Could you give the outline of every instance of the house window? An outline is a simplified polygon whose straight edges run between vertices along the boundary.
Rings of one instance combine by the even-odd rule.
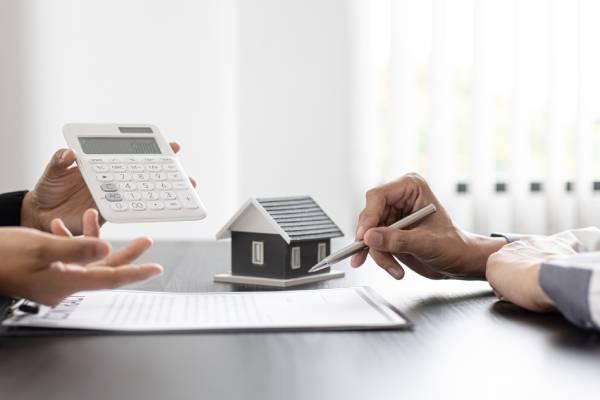
[[[257,265],[263,265],[264,263],[264,242],[260,241],[253,241],[252,244],[252,264]]]
[[[301,268],[301,251],[300,247],[292,247],[291,252],[291,269],[295,270]]]
[[[327,256],[327,244],[325,243],[318,243],[317,262],[319,262],[326,258]]]

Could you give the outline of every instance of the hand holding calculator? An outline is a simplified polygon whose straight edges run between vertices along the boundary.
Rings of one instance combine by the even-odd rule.
[[[132,222],[185,221],[203,219],[206,215],[206,211],[196,192],[165,138],[155,126],[148,125],[112,124],[69,124],[64,127],[64,135],[68,145],[76,151],[78,165],[82,175],[102,216],[108,221],[117,223]]]

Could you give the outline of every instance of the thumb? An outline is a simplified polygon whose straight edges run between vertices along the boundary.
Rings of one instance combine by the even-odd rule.
[[[366,232],[364,241],[367,246],[376,250],[393,254],[410,253],[418,256],[422,255],[426,252],[429,245],[429,239],[421,232],[415,229],[409,230],[399,230],[394,228],[384,227],[379,228],[372,228]]]
[[[61,261],[65,263],[75,263],[86,264],[104,258],[110,253],[111,249],[110,244],[106,241],[95,238],[79,238],[75,239],[53,236],[46,241],[38,255],[39,261],[46,265],[56,261]]]
[[[46,175],[51,177],[63,174],[65,170],[69,167],[74,163],[76,159],[76,155],[74,150],[70,149],[61,149],[56,151],[49,163],[46,169]]]

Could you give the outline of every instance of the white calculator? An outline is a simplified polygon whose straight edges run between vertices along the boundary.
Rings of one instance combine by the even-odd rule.
[[[135,222],[186,221],[203,219],[206,215],[206,211],[197,193],[164,137],[154,125],[113,124],[67,124],[63,130],[67,144],[77,152],[77,164],[102,216],[108,221],[118,223]]]

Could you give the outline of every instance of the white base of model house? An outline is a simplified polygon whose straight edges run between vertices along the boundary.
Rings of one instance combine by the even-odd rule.
[[[243,284],[262,286],[285,288],[295,286],[343,277],[346,274],[342,271],[332,270],[327,273],[322,273],[295,278],[287,279],[280,279],[259,277],[225,274],[216,274],[214,277],[214,282],[224,283]]]

